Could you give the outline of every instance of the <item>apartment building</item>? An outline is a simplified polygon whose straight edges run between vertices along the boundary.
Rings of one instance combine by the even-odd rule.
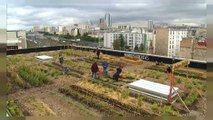
[[[169,27],[165,28],[156,28],[156,34],[155,49],[155,53],[159,55],[162,55],[171,57],[176,56],[174,57],[179,57],[180,47],[180,43],[184,37],[185,38],[188,37],[188,31],[186,27]]]
[[[104,47],[113,49],[113,43],[117,38],[118,40],[121,34],[122,34],[127,45],[128,46],[129,46],[131,50],[135,50],[134,49],[137,44],[139,48],[142,42],[143,44],[143,37],[144,37],[142,33],[130,32],[117,32],[115,33],[104,33]]]

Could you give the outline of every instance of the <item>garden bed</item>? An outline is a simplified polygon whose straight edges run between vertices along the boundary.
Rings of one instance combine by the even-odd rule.
[[[118,116],[133,115],[148,116],[171,115],[178,116],[185,115],[186,111],[179,99],[173,105],[165,104],[160,101],[155,100],[137,93],[130,92],[126,87],[127,84],[138,79],[146,79],[151,81],[168,85],[170,84],[170,78],[165,71],[165,67],[157,66],[153,66],[154,63],[146,61],[142,63],[137,63],[138,59],[129,58],[123,57],[123,58],[106,55],[101,55],[100,59],[96,59],[96,53],[69,49],[71,50],[62,50],[50,52],[38,53],[23,54],[8,56],[8,65],[7,69],[8,83],[11,92],[9,92],[9,95],[19,97],[16,99],[21,99],[25,95],[21,92],[25,92],[31,95],[36,95],[45,94],[50,91],[56,94],[66,94],[67,100],[70,97],[81,104],[94,109],[100,112],[104,115],[113,115]],[[206,77],[203,71],[193,71],[193,69],[189,69],[189,77],[187,80],[185,69],[179,69],[175,74],[175,81],[174,86],[180,88],[179,93],[183,100],[189,108],[190,110],[199,111],[195,106],[197,106],[199,101],[205,97],[206,89],[205,81]],[[102,74],[98,74],[98,79],[92,81],[90,67],[95,61],[98,63],[100,71],[102,70],[102,61],[109,61],[108,76],[105,78]],[[116,82],[111,79],[116,70],[119,66],[125,67],[122,70],[122,79]],[[53,57],[53,60],[46,62],[39,62],[34,57],[43,54]],[[60,52],[64,56],[65,61],[63,66],[60,65],[58,61],[58,56]],[[69,71],[67,74],[64,74],[64,67],[68,67]],[[59,105],[63,103],[55,103]],[[127,62],[123,59],[129,60]],[[202,110],[205,108],[199,108]]]

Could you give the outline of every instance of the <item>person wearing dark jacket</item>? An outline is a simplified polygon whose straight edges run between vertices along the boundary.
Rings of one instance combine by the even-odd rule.
[[[169,74],[172,73],[172,69],[170,65],[167,67],[167,71]]]
[[[120,76],[121,71],[122,73],[122,68],[120,67],[118,69],[117,67],[117,72]]]
[[[62,66],[64,62],[64,57],[60,54],[59,55],[59,61]]]
[[[97,73],[99,70],[97,63],[96,62],[92,64],[91,68],[92,74],[92,78],[95,79],[96,79],[97,75]]]
[[[101,52],[98,48],[97,50],[97,54],[96,52],[97,58],[98,59],[99,59],[100,53]]]
[[[113,75],[113,79],[117,81],[119,80],[121,72],[122,72],[122,68],[120,67],[116,69],[116,73]]]

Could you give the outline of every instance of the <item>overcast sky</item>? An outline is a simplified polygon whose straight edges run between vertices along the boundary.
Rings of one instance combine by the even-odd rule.
[[[202,0],[139,0],[117,0],[117,2],[112,2],[115,0],[51,0],[34,0],[34,2],[31,0],[8,0],[7,7],[7,28],[10,30],[31,28],[32,26],[39,25],[71,25],[77,23],[83,23],[88,21],[88,20],[92,21],[96,25],[101,17],[104,17],[105,13],[108,12],[111,14],[112,20],[113,25],[120,24],[129,24],[137,26],[147,26],[147,21],[152,20],[156,23],[166,23],[185,24],[189,24],[193,25],[198,24],[206,24],[206,3]]]

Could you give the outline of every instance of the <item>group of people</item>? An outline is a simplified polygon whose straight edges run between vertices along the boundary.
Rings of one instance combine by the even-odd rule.
[[[92,75],[92,77],[93,79],[97,79],[97,75],[99,71],[99,68],[97,62],[94,62],[91,67]],[[117,68],[116,71],[116,72],[112,77],[113,80],[118,81],[121,76],[122,68],[121,66]],[[109,63],[107,61],[103,61],[102,63],[103,71],[103,76],[106,77],[108,76],[108,67]]]
[[[91,67],[92,77],[93,79],[97,79],[97,75],[99,71],[99,68],[97,62],[94,62]],[[115,73],[112,77],[112,79],[118,81],[121,76],[122,68],[121,66],[117,68]],[[109,63],[107,61],[103,61],[102,63],[103,71],[103,76],[106,77],[108,76],[108,67]],[[62,67],[64,63],[64,58],[61,53],[60,55],[59,53],[59,62],[61,65]],[[100,49],[97,49],[96,51],[97,59],[100,59],[100,53],[101,53]],[[67,72],[69,71],[67,67],[65,67],[64,70],[65,73],[69,73]]]
[[[91,67],[92,74],[92,78],[95,79],[97,78],[97,73],[99,72],[99,68],[97,62],[94,62]],[[108,69],[107,71],[109,63],[107,61],[103,61],[102,63],[103,71],[103,76],[106,77],[108,76]],[[121,66],[117,68],[116,73],[111,77],[115,80],[118,81],[121,76],[120,73],[121,75],[122,70]],[[101,51],[97,48],[96,52],[97,58],[98,60],[100,57],[100,55]]]

